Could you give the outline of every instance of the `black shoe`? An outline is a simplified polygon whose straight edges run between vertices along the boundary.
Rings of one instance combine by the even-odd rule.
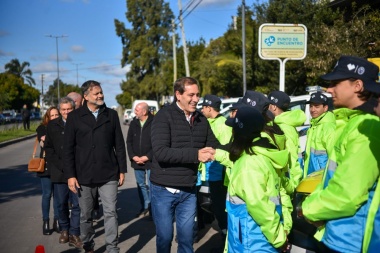
[[[49,220],[44,220],[43,223],[43,234],[46,235],[50,235],[50,233]]]
[[[53,226],[53,231],[55,231],[57,233],[61,233],[60,227],[59,224],[58,219],[54,219]]]
[[[98,221],[101,217],[100,210],[98,209],[94,209],[92,214],[92,218],[94,222]]]

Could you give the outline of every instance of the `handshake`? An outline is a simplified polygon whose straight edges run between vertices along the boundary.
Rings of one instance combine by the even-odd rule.
[[[211,147],[206,147],[199,150],[198,151],[198,160],[201,162],[207,162],[215,160],[214,159],[215,151],[216,150]]]

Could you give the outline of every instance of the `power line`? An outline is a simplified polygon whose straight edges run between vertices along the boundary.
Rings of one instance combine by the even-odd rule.
[[[191,14],[194,10],[202,1],[203,0],[199,0],[197,4],[185,15],[186,16],[182,18],[184,19]]]

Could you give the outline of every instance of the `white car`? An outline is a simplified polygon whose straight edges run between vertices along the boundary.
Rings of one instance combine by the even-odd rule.
[[[235,98],[231,98],[221,99],[221,101],[220,112],[223,116],[225,111],[228,111],[228,109],[232,104],[237,102],[239,98],[240,97],[233,97]],[[200,98],[200,99],[197,105],[197,109],[199,110],[203,109],[202,108],[201,104],[203,103],[203,98]]]
[[[131,114],[132,113],[132,109],[126,109],[124,112],[123,120],[123,124],[125,125],[130,123],[131,122],[133,118]]]
[[[328,97],[328,106],[330,111],[334,110],[331,94],[329,93],[324,92],[322,87],[316,86],[309,86],[306,90],[310,93],[306,95],[295,96],[291,96],[291,102],[289,107],[289,111],[290,110],[300,109],[304,111],[306,115],[306,120],[303,125],[304,126],[297,127],[297,131],[299,132],[301,150],[304,151],[306,146],[306,132],[310,125],[310,121],[312,118],[310,114],[310,104],[306,104],[306,102],[310,100],[310,94],[315,92],[320,91],[325,95]]]

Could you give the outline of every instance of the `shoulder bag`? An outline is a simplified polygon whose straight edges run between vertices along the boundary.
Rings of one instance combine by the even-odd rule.
[[[38,138],[36,138],[36,139],[33,152],[32,157],[29,161],[28,166],[28,171],[31,172],[44,172],[45,166],[45,160],[43,156],[43,158],[37,157],[35,157],[37,147],[38,143]],[[44,155],[45,157],[45,153],[44,151]]]

